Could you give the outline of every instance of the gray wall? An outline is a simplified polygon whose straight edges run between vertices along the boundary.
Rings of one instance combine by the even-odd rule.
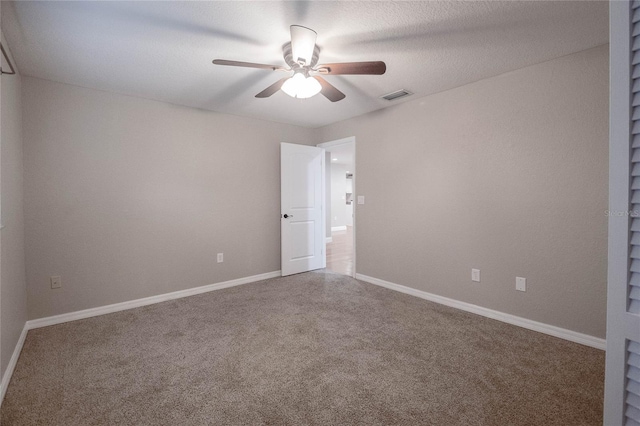
[[[0,168],[2,223],[5,227],[0,233],[1,248],[0,289],[1,338],[0,345],[0,371],[4,373],[27,319],[27,304],[25,274],[23,206],[23,173],[21,79],[19,75],[2,75],[1,89],[0,155],[1,161]],[[8,51],[8,46],[3,38],[3,44]]]
[[[29,78],[23,79],[25,179],[25,220],[30,319],[154,295],[279,269],[279,168],[279,142],[317,143],[356,135],[357,142],[358,195],[366,195],[366,204],[358,207],[358,273],[602,338],[605,328],[608,90],[607,46],[602,46],[318,129],[308,129],[197,110]],[[49,290],[49,275],[62,275],[63,289]],[[527,293],[515,292],[515,276],[527,277]],[[470,282],[470,268],[482,269],[482,283]],[[215,253],[225,252],[225,263],[215,264]]]
[[[280,270],[280,190],[279,165],[279,142],[311,143],[311,130],[293,126],[221,114],[25,77],[23,83],[26,253],[29,313],[31,319],[145,297],[273,271]],[[61,275],[62,289],[50,290],[50,275]],[[216,263],[217,252],[224,252],[224,263]]]
[[[366,195],[366,203],[357,209],[357,264],[359,273],[488,308],[599,337],[605,337],[607,234],[608,111],[608,46],[602,46],[426,97],[318,129],[315,136],[319,142],[356,135],[357,146],[358,195]],[[527,293],[515,292],[515,276],[527,277]],[[481,268],[481,284],[470,282],[471,268]]]

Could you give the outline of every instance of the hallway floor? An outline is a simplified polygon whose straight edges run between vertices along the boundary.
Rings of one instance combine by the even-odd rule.
[[[347,231],[332,231],[332,242],[326,245],[327,254],[326,258],[327,262],[326,268],[334,272],[350,276],[353,274],[353,226],[347,226]]]

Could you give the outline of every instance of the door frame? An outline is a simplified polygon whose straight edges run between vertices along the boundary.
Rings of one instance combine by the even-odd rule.
[[[356,136],[350,136],[345,138],[339,139],[317,144],[316,146],[325,149],[325,151],[330,151],[330,148],[335,146],[342,145],[349,143],[353,143],[354,156],[353,165],[353,176],[352,180],[353,204],[353,247],[352,251],[353,267],[352,277],[355,278],[357,270],[356,259],[356,246],[357,206],[357,151]],[[325,215],[330,214],[328,211],[328,206],[325,205]],[[326,258],[326,242],[325,244],[325,260]],[[325,221],[326,223],[326,216]]]

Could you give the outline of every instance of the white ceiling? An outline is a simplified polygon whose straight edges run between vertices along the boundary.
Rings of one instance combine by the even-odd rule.
[[[20,72],[24,75],[215,111],[313,127],[317,127],[399,103],[603,44],[608,42],[608,2],[561,1],[381,2],[255,2],[233,1],[194,2],[110,2],[2,1],[2,27]],[[383,60],[388,66],[384,76],[326,76],[327,80],[347,95],[346,99],[333,104],[321,95],[307,100],[296,100],[280,92],[267,99],[257,99],[253,96],[284,75],[279,72],[211,65],[215,58],[284,65],[281,48],[289,39],[289,26],[294,24],[306,26],[318,31],[317,45],[321,48],[320,62]],[[378,97],[398,89],[407,89],[416,95],[392,103]]]

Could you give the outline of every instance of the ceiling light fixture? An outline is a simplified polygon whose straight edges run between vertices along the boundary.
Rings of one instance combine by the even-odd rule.
[[[337,161],[338,159],[337,158],[333,158],[332,161]]]
[[[316,79],[308,76],[302,71],[300,71],[295,73],[292,77],[285,81],[281,88],[289,96],[296,98],[305,99],[317,95],[321,90],[321,85]]]
[[[345,99],[345,94],[324,79],[321,75],[383,75],[386,71],[386,64],[381,61],[353,62],[341,63],[318,64],[320,49],[315,43],[317,36],[316,32],[308,28],[293,24],[290,28],[291,41],[283,45],[283,58],[288,67],[281,66],[221,59],[214,59],[213,63],[217,65],[254,68],[275,71],[293,72],[293,76],[281,78],[256,95],[255,98],[268,98],[280,90],[295,98],[309,98],[320,93],[333,103]]]

